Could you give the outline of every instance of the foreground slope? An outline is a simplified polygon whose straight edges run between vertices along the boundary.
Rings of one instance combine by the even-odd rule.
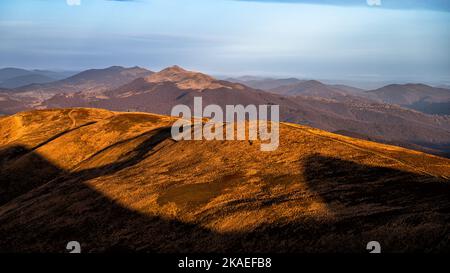
[[[450,195],[450,160],[396,147],[341,136],[304,126],[284,123],[280,125],[280,147],[275,152],[260,152],[259,141],[173,141],[170,136],[170,126],[175,118],[143,113],[121,113],[104,110],[77,108],[73,109],[33,111],[0,118],[0,252],[65,252],[66,242],[79,240],[84,252],[122,251],[169,252],[349,252],[364,252],[367,241],[378,240],[385,252],[416,251],[449,251]]]

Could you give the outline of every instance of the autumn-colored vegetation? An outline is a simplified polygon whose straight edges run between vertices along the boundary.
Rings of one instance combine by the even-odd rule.
[[[450,160],[402,148],[342,136],[304,126],[284,123],[280,127],[280,147],[274,152],[261,152],[258,141],[175,141],[171,139],[170,126],[175,118],[144,113],[123,113],[97,109],[74,108],[25,112],[0,118],[0,248],[0,252],[65,252],[65,244],[72,240],[80,241],[84,252],[124,251],[175,252],[365,252],[366,243],[375,240],[381,242],[384,252],[437,252],[450,250]]]

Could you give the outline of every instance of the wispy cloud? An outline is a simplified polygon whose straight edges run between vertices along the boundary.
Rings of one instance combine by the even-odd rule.
[[[346,6],[356,6],[379,7],[389,9],[400,9],[411,10],[420,9],[441,11],[450,12],[450,0],[232,0],[235,1],[250,2],[273,3],[283,3],[314,4],[323,5]]]
[[[81,5],[81,0],[66,0],[67,5],[72,6],[77,6]]]
[[[376,74],[386,78],[405,78],[428,77],[432,80],[450,76],[450,30],[448,26],[450,12],[435,12],[410,3],[414,11],[405,10],[406,6],[395,10],[384,8],[397,2],[405,4],[405,0],[246,0],[251,2],[237,2],[240,0],[121,0],[81,0],[81,6],[66,7],[66,0],[36,0],[32,1],[0,0],[0,66],[57,67],[72,69],[105,66],[116,64],[131,66],[136,65],[147,66],[157,69],[176,63],[180,65],[217,73],[245,73],[255,71],[259,74],[293,76],[302,75],[313,78],[352,77],[347,75]],[[443,2],[423,0],[426,5],[432,4],[450,4],[450,0]],[[262,2],[277,2],[282,1],[292,4],[265,4]]]

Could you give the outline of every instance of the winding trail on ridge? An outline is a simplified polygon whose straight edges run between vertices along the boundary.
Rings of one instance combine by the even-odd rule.
[[[76,124],[76,120],[72,115],[72,113],[77,109],[72,109],[68,114],[68,116],[72,122],[71,127],[71,129],[75,128]]]

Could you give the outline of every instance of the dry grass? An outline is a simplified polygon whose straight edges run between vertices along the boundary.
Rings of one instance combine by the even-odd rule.
[[[140,113],[121,113],[91,109],[65,109],[27,112],[0,119],[1,156],[0,167],[1,180],[0,234],[8,234],[0,239],[0,251],[43,251],[64,252],[64,242],[75,239],[82,241],[85,251],[130,250],[169,252],[199,251],[204,252],[250,251],[303,252],[345,251],[365,251],[365,242],[378,239],[387,251],[449,251],[450,193],[449,186],[450,160],[400,148],[346,137],[299,125],[285,124],[280,125],[280,148],[273,152],[260,152],[258,141],[172,141],[169,128],[174,118]]]

